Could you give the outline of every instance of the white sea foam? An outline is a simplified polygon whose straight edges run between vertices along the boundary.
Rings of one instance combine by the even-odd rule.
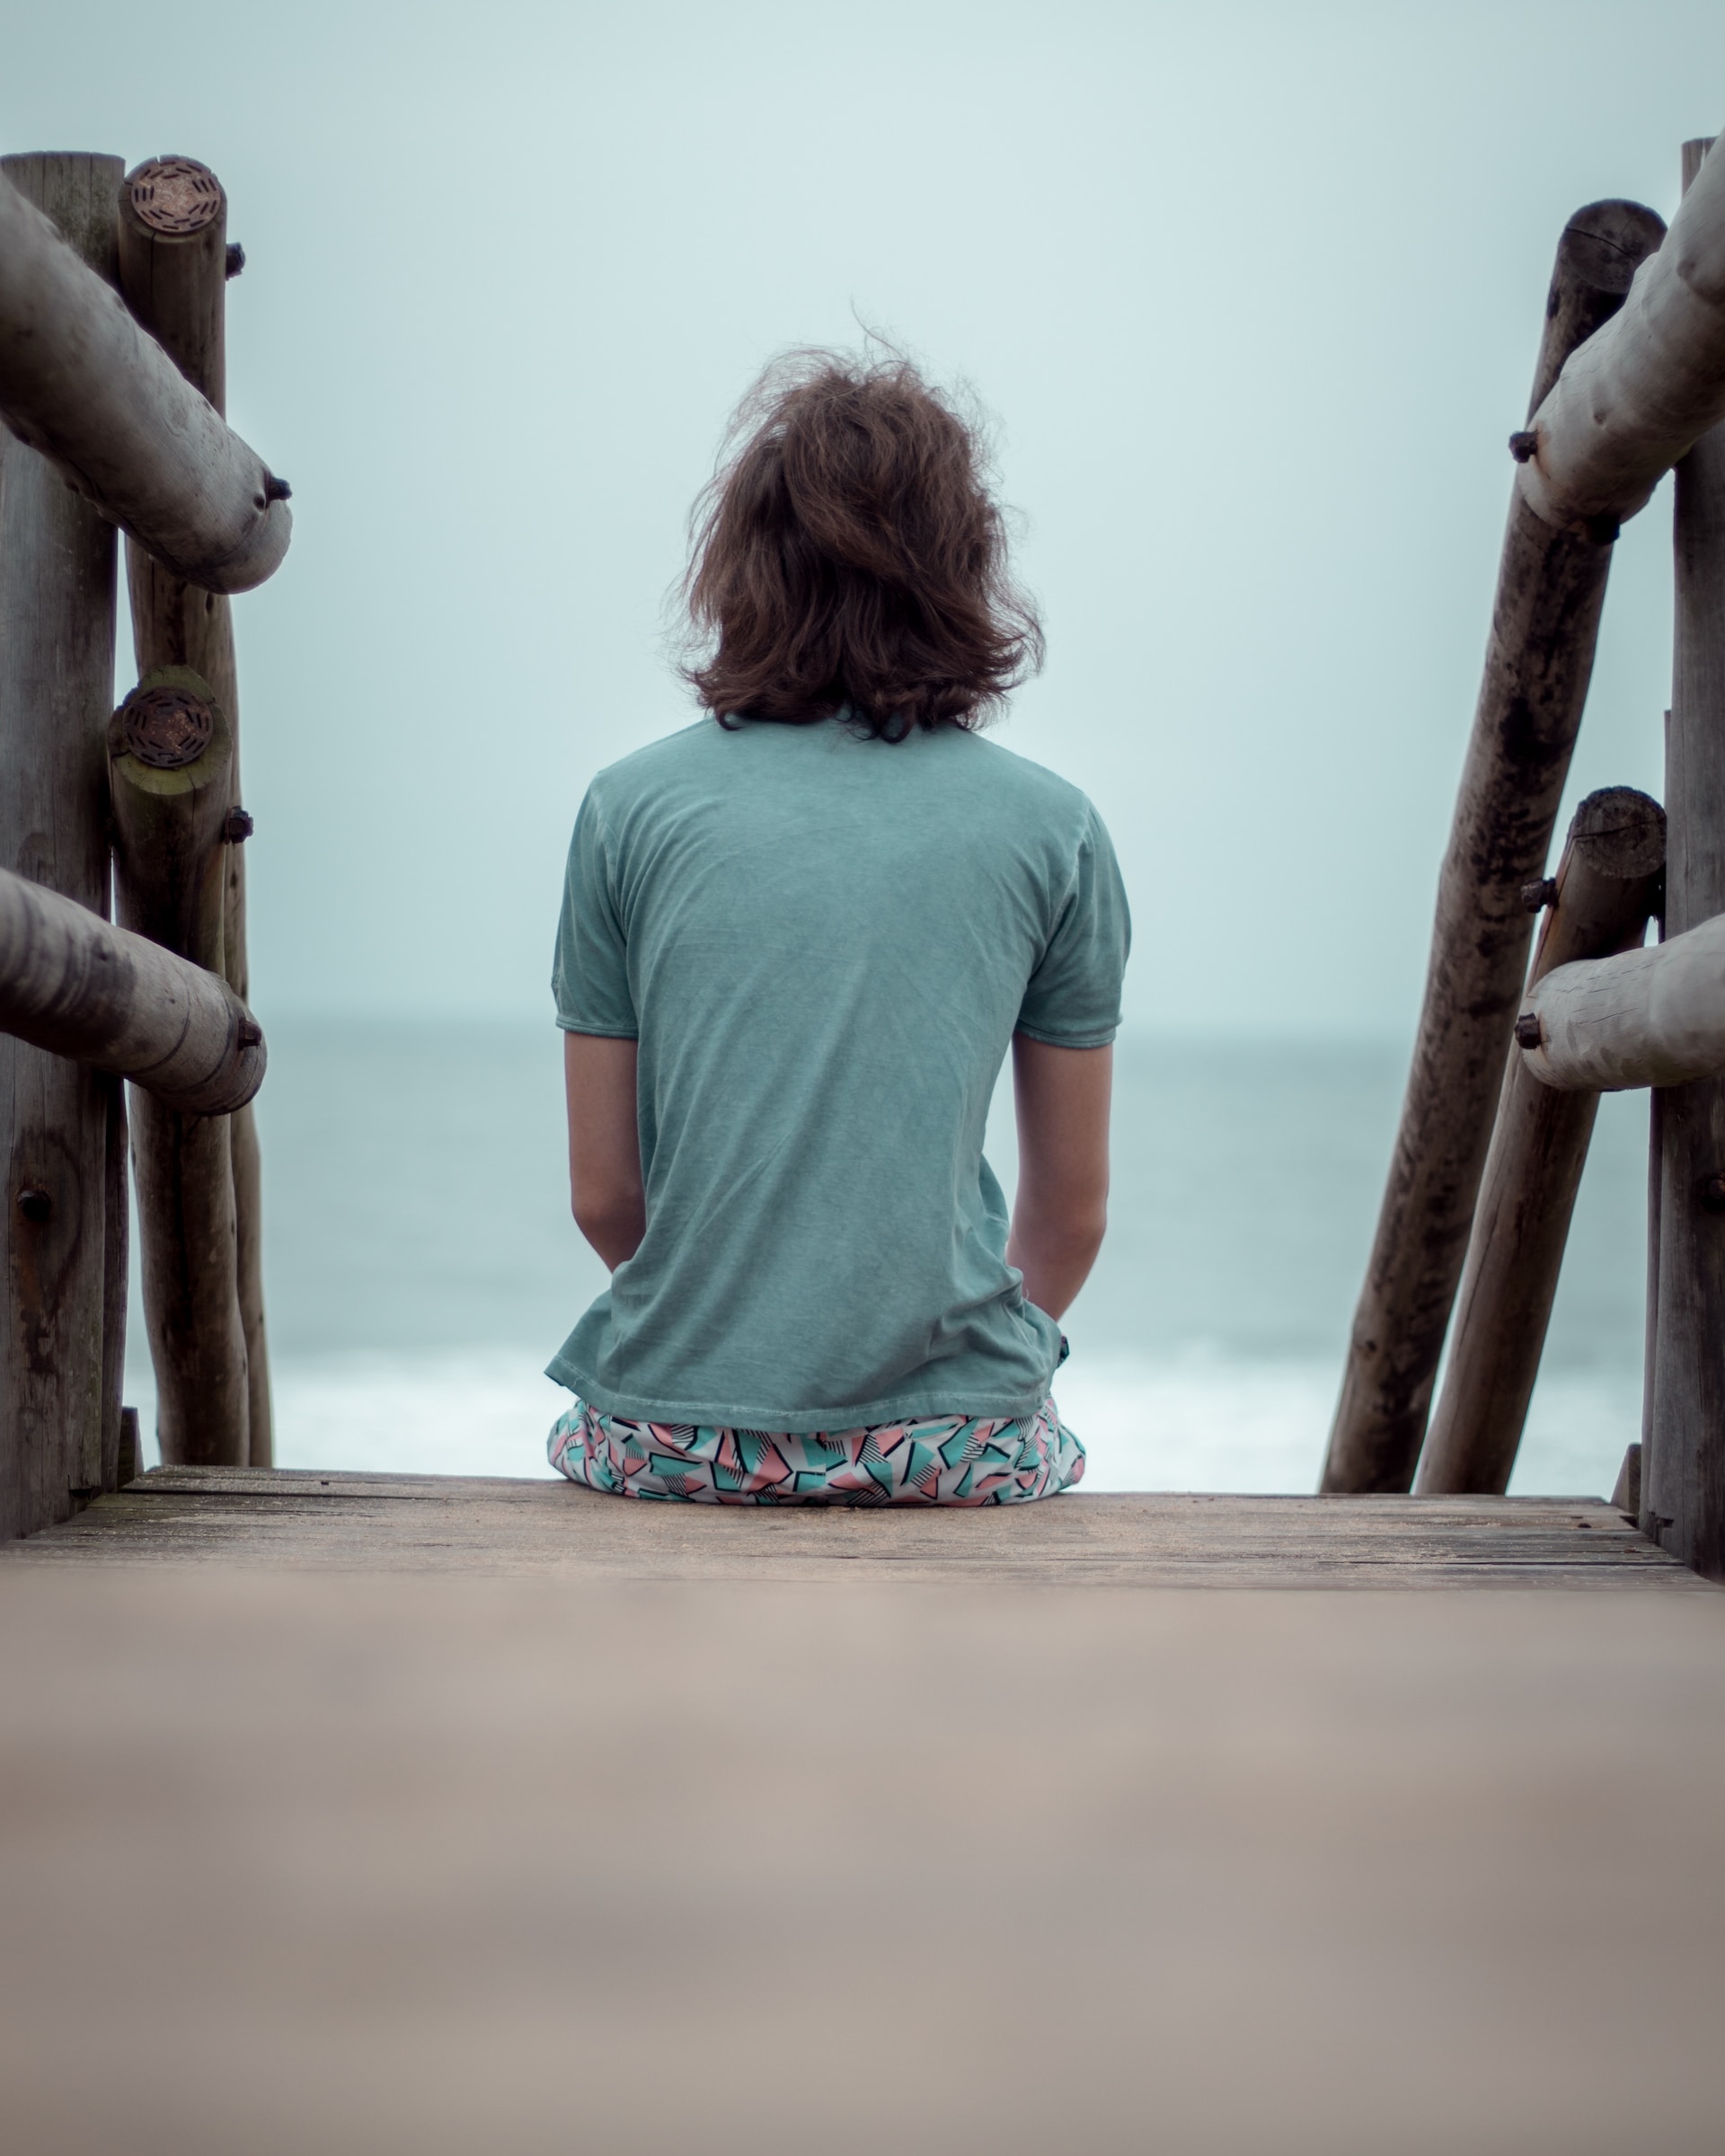
[[[1336,1368],[1318,1362],[1254,1363],[1200,1354],[1163,1361],[1110,1356],[1073,1359],[1057,1387],[1064,1418],[1087,1445],[1086,1489],[1305,1492],[1315,1487],[1336,1392]],[[529,1354],[492,1349],[417,1356],[353,1355],[282,1362],[276,1368],[277,1462],[288,1467],[517,1476],[545,1476],[544,1435],[570,1396],[538,1372]],[[1606,1494],[1626,1445],[1638,1430],[1640,1402],[1634,1383],[1620,1374],[1551,1376],[1536,1394],[1513,1487],[1518,1493]],[[154,1405],[141,1371],[130,1389],[150,1428]]]
[[[1072,1362],[1057,1386],[1064,1418],[1084,1441],[1090,1459],[1084,1486],[1090,1489],[1190,1489],[1299,1493],[1315,1489],[1337,1393],[1339,1372],[1335,1365],[1314,1362],[1254,1363],[1196,1355],[1160,1364],[1115,1356]],[[1625,1446],[1640,1431],[1640,1387],[1619,1373],[1581,1375],[1571,1372],[1548,1377],[1535,1393],[1511,1487],[1516,1494],[1608,1494]]]

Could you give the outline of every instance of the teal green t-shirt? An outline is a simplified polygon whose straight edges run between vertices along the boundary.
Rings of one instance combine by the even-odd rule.
[[[1023,1296],[1020,1274],[1006,1263],[1007,1209],[982,1147],[991,1095],[1013,1030],[1055,1045],[1100,1047],[1115,1036],[1130,924],[1119,869],[1101,819],[1084,794],[1045,769],[955,726],[895,743],[861,738],[843,722],[719,724],[708,719],[601,772],[580,807],[571,852],[553,982],[564,1029],[639,1040],[638,1110],[646,1235],[551,1362],[548,1373],[600,1410],[631,1418],[805,1433],[936,1415],[1022,1418],[1041,1406],[1063,1348],[1058,1325]]]

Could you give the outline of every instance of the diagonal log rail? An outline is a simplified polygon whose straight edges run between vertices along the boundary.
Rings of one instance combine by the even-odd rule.
[[[286,553],[292,527],[284,487],[135,320],[115,290],[66,245],[49,219],[0,177],[0,415],[16,436],[52,463],[66,482],[175,575],[206,590],[228,593],[250,589],[270,577]]]
[[[1415,1489],[1421,1495],[1503,1494],[1508,1486],[1542,1357],[1570,1221],[1597,1115],[1597,1092],[1555,1091],[1511,1056],[1505,1075],[1458,1295],[1446,1374],[1420,1460]],[[1577,809],[1532,968],[1535,985],[1570,959],[1597,959],[1640,942],[1659,897],[1665,858],[1666,819],[1657,802],[1631,788],[1609,788],[1590,795]]]
[[[267,1055],[261,1029],[223,979],[46,888],[0,869],[0,1030],[52,1053],[122,1076],[179,1109],[210,1116],[226,1114],[253,1098],[262,1082]]]
[[[1519,487],[1511,499],[1480,694],[1439,885],[1424,1003],[1384,1197],[1356,1316],[1321,1486],[1326,1492],[1409,1490],[1467,1241],[1526,968],[1532,926],[1520,893],[1543,872],[1591,673],[1611,549],[1536,517]],[[1665,227],[1651,209],[1621,201],[1593,204],[1570,219],[1559,243],[1529,411],[1540,410],[1570,355],[1617,311],[1639,264],[1657,248]]]

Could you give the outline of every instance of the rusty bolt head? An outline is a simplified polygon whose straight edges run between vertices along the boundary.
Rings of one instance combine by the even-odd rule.
[[[1530,462],[1537,455],[1538,437],[1535,431],[1522,430],[1511,434],[1508,439],[1508,448],[1513,459],[1519,464]]]
[[[1587,537],[1593,543],[1599,545],[1614,544],[1621,531],[1621,519],[1612,513],[1606,512],[1587,518],[1584,526]]]
[[[266,473],[264,485],[265,497],[268,501],[285,501],[290,499],[292,489],[288,482],[270,473]]]
[[[238,1042],[243,1048],[253,1047],[261,1044],[263,1038],[261,1029],[256,1020],[248,1015],[241,1019],[238,1029]]]
[[[40,1224],[47,1222],[52,1216],[53,1202],[49,1194],[39,1188],[27,1188],[18,1192],[17,1202],[19,1211],[27,1221]]]
[[[243,246],[236,242],[229,242],[226,247],[225,273],[226,279],[230,280],[239,276],[245,267],[246,258]]]
[[[241,844],[252,835],[255,828],[254,820],[251,814],[243,808],[236,806],[228,810],[223,825],[222,836],[228,844]]]
[[[1545,878],[1525,883],[1521,888],[1520,897],[1524,908],[1531,914],[1535,914],[1556,902],[1557,888],[1555,878]]]
[[[1725,1172],[1716,1171],[1699,1179],[1695,1192],[1697,1202],[1705,1212],[1716,1215],[1725,1213]]]
[[[1525,1050],[1539,1049],[1543,1042],[1543,1029],[1540,1018],[1536,1012],[1527,1011],[1519,1014],[1515,1021],[1514,1035],[1517,1045]]]

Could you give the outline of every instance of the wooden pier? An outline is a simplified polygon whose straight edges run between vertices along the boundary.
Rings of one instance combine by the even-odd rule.
[[[1055,1504],[978,1509],[708,1508],[615,1501],[559,1481],[524,1480],[175,1467],[154,1470],[61,1525],[0,1551],[17,1563],[198,1561],[385,1572],[439,1570],[660,1580],[739,1578],[814,1583],[859,1571],[905,1580],[1200,1587],[1549,1587],[1701,1589],[1697,1577],[1638,1531],[1632,1518],[1598,1499],[1316,1498],[1075,1493]]]
[[[1175,2156],[1614,2156],[1637,2146],[1712,2156],[1725,2107],[1725,1599],[1599,1501],[1094,1496],[979,1513],[723,1512],[619,1502],[550,1483],[179,1469],[148,1475],[1,1559],[0,2061],[11,2148],[181,2156],[688,2152],[1097,2152]]]
[[[11,1179],[0,1225],[11,1332],[1,1374],[0,1716],[0,2097],[7,2156],[470,2156],[1076,2152],[1076,2156],[1717,2155],[1725,2112],[1725,161],[1692,143],[1673,232],[1634,203],[1590,204],[1561,239],[1517,474],[1476,725],[1440,893],[1425,1018],[1320,1498],[1078,1494],[1001,1510],[723,1510],[609,1500],[554,1482],[274,1471],[250,1106],[265,1060],[246,966],[230,595],[260,583],[288,543],[288,487],[223,419],[226,196],[199,163],[63,155],[0,162],[0,744],[30,785],[0,800],[0,1111]],[[1647,1429],[1614,1502],[1499,1497],[1534,1377],[1597,1082],[1658,1085]],[[1666,851],[1588,861],[1639,796],[1586,803],[1557,878],[1542,875],[1588,679],[1614,532],[1675,464],[1679,610]],[[137,1476],[137,1418],[124,1407],[126,1079],[164,1469]],[[139,684],[113,712],[116,527],[125,531]],[[1410,1497],[1457,1287],[1464,1294],[1422,1490]],[[1662,902],[1668,955],[1622,957]],[[1549,918],[1530,984],[1531,905]]]

